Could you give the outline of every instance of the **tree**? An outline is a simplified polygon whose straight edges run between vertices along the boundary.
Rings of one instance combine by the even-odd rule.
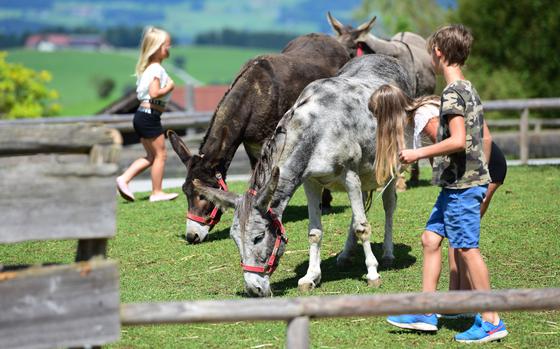
[[[516,85],[523,86],[525,97],[553,97],[558,96],[560,89],[560,65],[558,57],[560,50],[560,41],[557,36],[560,31],[560,2],[555,0],[520,0],[512,1],[490,0],[459,0],[457,9],[453,19],[466,25],[472,30],[475,39],[472,52],[479,69],[484,69],[488,72],[507,72],[508,80],[516,80]]]
[[[48,89],[46,85],[51,79],[51,75],[46,71],[37,72],[25,67],[20,64],[14,64],[6,62],[5,58],[7,54],[4,52],[0,52],[0,119],[33,118],[43,116],[48,116],[57,114],[60,109],[60,105],[55,102],[58,98],[58,93],[54,90]]]

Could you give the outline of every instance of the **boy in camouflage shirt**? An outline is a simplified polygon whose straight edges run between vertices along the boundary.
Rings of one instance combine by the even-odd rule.
[[[400,161],[406,164],[412,163],[422,158],[437,157],[434,164],[433,183],[442,187],[422,236],[423,252],[423,292],[435,292],[441,269],[441,245],[444,238],[448,238],[450,246],[456,249],[466,267],[474,290],[490,290],[489,274],[479,249],[480,225],[480,205],[483,200],[490,178],[482,147],[483,119],[482,105],[478,94],[470,82],[464,79],[461,68],[468,57],[473,38],[468,29],[461,25],[443,26],[428,39],[428,49],[432,56],[432,64],[436,73],[443,74],[447,84],[441,96],[440,122],[437,138],[437,143],[423,148],[402,150],[399,154]],[[505,325],[496,312],[485,312],[476,315],[474,323],[470,329],[455,336],[455,340],[462,342],[486,342],[500,339],[508,335]],[[438,320],[435,314],[412,314],[387,317],[388,322],[401,328],[429,331],[437,331]]]

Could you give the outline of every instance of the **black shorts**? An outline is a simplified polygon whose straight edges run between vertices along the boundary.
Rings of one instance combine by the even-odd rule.
[[[161,112],[156,110],[152,109],[139,108],[134,115],[134,119],[132,120],[132,124],[137,135],[141,138],[154,138],[158,136],[164,132],[161,123]]]
[[[491,179],[491,183],[496,183],[503,184],[507,173],[507,165],[505,157],[503,153],[499,147],[492,141],[492,146],[490,158],[488,166],[489,172]]]

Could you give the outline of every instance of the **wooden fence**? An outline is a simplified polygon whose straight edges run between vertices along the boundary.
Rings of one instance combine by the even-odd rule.
[[[547,289],[517,289],[482,292],[478,291],[465,291],[393,294],[362,296],[333,296],[239,300],[122,304],[121,309],[121,320],[123,325],[136,325],[186,323],[254,321],[287,321],[286,348],[309,348],[309,318],[372,316],[412,313],[459,313],[492,310],[501,311],[528,310],[532,311],[541,310],[560,309],[560,288],[549,288]]]
[[[49,260],[40,266],[0,266],[0,348],[32,348],[93,347],[113,342],[120,338],[118,271],[116,262],[105,260],[107,240],[116,234],[116,200],[114,179],[117,171],[116,159],[122,146],[119,131],[102,126],[75,124],[71,125],[14,125],[0,128],[0,208],[3,217],[0,226],[0,244],[10,244],[28,241],[61,240],[78,240],[74,264],[54,265]]]

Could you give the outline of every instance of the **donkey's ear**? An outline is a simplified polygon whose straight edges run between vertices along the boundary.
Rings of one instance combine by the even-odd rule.
[[[188,163],[192,156],[192,154],[186,145],[178,135],[172,130],[168,130],[167,135],[172,146],[172,147],[183,163],[184,163],[186,167]]]
[[[279,178],[279,168],[275,166],[272,170],[271,177],[265,186],[264,189],[259,196],[256,203],[258,208],[263,211],[266,211],[270,205],[273,195],[276,190],[278,184]]]
[[[327,18],[329,23],[334,30],[338,35],[342,35],[343,33],[343,31],[344,25],[336,19],[331,15],[330,10],[327,14]]]
[[[207,197],[209,201],[223,210],[235,207],[236,201],[241,197],[233,192],[232,192],[206,186],[199,180],[193,180],[193,184],[196,190],[201,194]]]
[[[361,38],[366,35],[371,31],[374,21],[375,23],[376,17],[375,15],[371,20],[362,24],[355,29],[355,33],[356,33],[358,38]]]

